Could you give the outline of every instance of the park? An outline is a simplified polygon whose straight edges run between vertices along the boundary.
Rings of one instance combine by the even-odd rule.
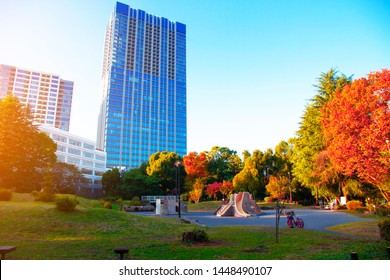
[[[127,247],[130,251],[124,255],[124,259],[153,260],[223,260],[227,259],[246,260],[254,260],[258,259],[275,260],[293,259],[298,260],[346,260],[351,258],[351,252],[357,252],[359,259],[376,260],[388,259],[388,242],[380,239],[378,223],[383,217],[375,215],[369,216],[347,211],[331,211],[292,205],[285,205],[287,209],[295,209],[296,213],[305,220],[305,229],[288,228],[285,223],[285,216],[281,218],[279,242],[275,242],[275,212],[270,208],[275,205],[258,203],[264,209],[260,215],[247,218],[217,217],[212,214],[220,202],[213,201],[190,204],[188,213],[182,215],[198,222],[196,223],[185,222],[176,215],[158,216],[151,212],[128,213],[120,210],[119,204],[112,202],[112,209],[105,208],[101,201],[77,197],[78,204],[74,212],[63,212],[56,209],[55,203],[45,202],[34,202],[30,194],[14,194],[10,201],[0,201],[0,211],[2,215],[0,222],[0,235],[1,245],[17,246],[16,250],[7,254],[5,259],[40,260],[113,260],[119,257],[113,250],[118,247]],[[181,233],[202,229],[209,235],[207,241],[201,242],[185,243],[181,241]]]

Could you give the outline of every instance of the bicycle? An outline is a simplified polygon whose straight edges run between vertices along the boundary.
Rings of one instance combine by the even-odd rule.
[[[304,221],[301,219],[296,217],[295,212],[293,211],[289,211],[291,212],[287,212],[287,224],[290,228],[294,228],[294,226],[297,226],[299,228],[303,228],[304,226]]]

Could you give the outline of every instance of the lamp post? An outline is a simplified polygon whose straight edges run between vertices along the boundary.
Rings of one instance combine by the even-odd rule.
[[[181,207],[180,190],[180,170],[179,168],[182,163],[181,161],[176,161],[174,165],[175,165],[176,169],[177,181],[177,191],[176,195],[178,196],[178,217],[181,218]]]

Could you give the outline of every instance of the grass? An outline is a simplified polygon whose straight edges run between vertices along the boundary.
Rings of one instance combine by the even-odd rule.
[[[119,258],[112,250],[117,246],[130,246],[130,253],[124,257],[128,259],[155,260],[169,260],[180,259],[184,260],[199,259],[205,260],[232,259],[267,259],[271,260],[280,259],[307,259],[312,260],[349,259],[350,252],[357,251],[360,259],[387,259],[386,248],[390,243],[370,238],[352,238],[307,230],[292,230],[288,228],[280,228],[279,244],[275,242],[274,227],[215,227],[206,229],[210,239],[208,243],[199,243],[190,245],[182,244],[180,238],[181,233],[185,231],[192,231],[196,226],[179,222],[176,218],[143,217],[119,211],[106,209],[97,201],[79,198],[80,203],[74,213],[63,213],[56,210],[54,203],[22,202],[0,202],[0,241],[2,246],[17,246],[17,250],[7,255],[7,259],[66,260],[107,260]],[[367,225],[353,225],[354,233]]]

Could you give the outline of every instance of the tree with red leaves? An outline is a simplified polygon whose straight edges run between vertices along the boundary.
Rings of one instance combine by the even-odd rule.
[[[218,194],[220,194],[221,189],[223,185],[223,183],[219,182],[214,182],[214,183],[207,185],[206,192],[205,190],[206,194],[210,197],[213,197],[216,201],[218,198]]]
[[[203,152],[202,151],[199,155],[197,152],[190,152],[189,154],[183,157],[183,162],[187,176],[188,176],[193,180],[196,178],[202,178],[207,176],[207,172],[208,160],[207,155]]]
[[[322,124],[327,146],[328,155],[337,170],[348,176],[357,176],[363,181],[371,184],[378,188],[385,199],[390,202],[390,148],[389,144],[390,138],[390,70],[385,69],[381,71],[372,73],[363,78],[353,81],[351,85],[346,85],[343,90],[337,92],[332,100],[326,103],[322,110]]]

